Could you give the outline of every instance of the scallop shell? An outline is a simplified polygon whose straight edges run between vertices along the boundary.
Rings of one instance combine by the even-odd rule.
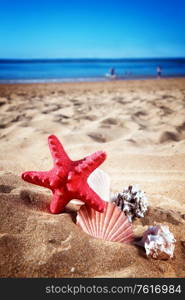
[[[97,168],[89,176],[87,181],[89,185],[104,201],[109,202],[110,200],[110,178],[108,174],[102,170],[98,168]],[[78,205],[82,205],[85,203],[79,200],[75,199],[73,200],[71,200],[70,203]]]
[[[98,212],[88,206],[82,206],[78,212],[77,217],[77,223],[83,230],[85,232],[93,237],[103,239],[103,240],[128,243],[132,241],[133,235],[132,224],[128,221],[128,217],[113,203],[107,202],[105,210],[102,214]]]

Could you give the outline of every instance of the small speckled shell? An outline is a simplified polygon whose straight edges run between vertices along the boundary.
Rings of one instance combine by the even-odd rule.
[[[128,216],[130,222],[131,222],[136,218],[143,218],[148,208],[148,202],[147,197],[146,197],[144,192],[140,190],[139,186],[137,185],[131,185],[126,188],[124,188],[123,192],[112,195],[111,200],[112,201]]]

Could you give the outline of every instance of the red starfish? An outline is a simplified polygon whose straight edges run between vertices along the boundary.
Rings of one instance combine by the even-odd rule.
[[[52,213],[60,213],[64,208],[69,201],[73,199],[77,199],[81,200],[94,209],[100,212],[103,212],[105,207],[105,203],[90,187],[87,182],[88,177],[106,158],[106,153],[102,151],[98,151],[93,154],[82,159],[81,160],[73,161],[69,158],[62,145],[59,141],[55,135],[51,135],[48,139],[50,149],[54,162],[54,167],[50,171],[42,172],[37,172],[33,171],[22,173],[22,179],[28,182],[41,186],[45,187],[49,189],[53,192],[53,196],[52,201],[50,205],[50,209]]]

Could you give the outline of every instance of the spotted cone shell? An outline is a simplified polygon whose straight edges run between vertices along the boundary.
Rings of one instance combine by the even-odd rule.
[[[125,243],[130,243],[133,239],[133,235],[132,224],[128,221],[128,217],[113,203],[107,201],[105,210],[102,214],[98,212],[86,205],[82,206],[78,212],[77,217],[77,224],[82,228],[84,232],[96,238],[99,238],[104,240]]]

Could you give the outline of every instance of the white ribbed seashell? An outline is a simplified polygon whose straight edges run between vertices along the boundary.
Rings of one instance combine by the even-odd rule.
[[[77,214],[77,223],[83,230],[85,232],[93,237],[103,239],[103,240],[128,243],[132,241],[133,235],[132,224],[128,221],[128,217],[113,203],[107,202],[105,210],[102,214],[98,212],[88,206],[82,206]]]
[[[160,225],[153,226],[149,226],[147,230],[144,233],[142,238],[137,244],[144,247],[146,251],[146,255],[155,259],[165,259],[172,258],[174,253],[175,245],[176,240],[175,239],[173,233],[171,233],[168,226],[166,225],[158,224]]]
[[[77,199],[74,199],[70,201],[71,204],[80,205],[80,206],[86,204],[82,201]]]
[[[101,198],[103,200],[107,202],[111,201],[110,200],[110,178],[108,174],[102,170],[98,168],[97,168],[89,176],[87,181],[89,185]],[[79,200],[75,199],[73,200],[71,200],[70,203],[78,205],[82,205],[85,203]]]
[[[110,200],[110,178],[108,174],[102,170],[98,168],[93,172],[92,172],[87,181],[89,185],[104,201],[109,202]]]

